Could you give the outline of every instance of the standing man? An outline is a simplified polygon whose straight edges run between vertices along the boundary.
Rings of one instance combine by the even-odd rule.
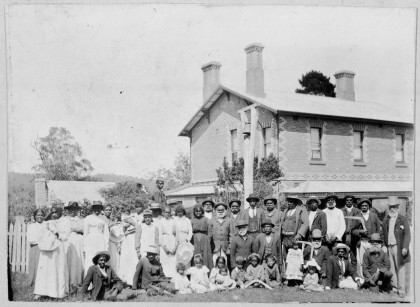
[[[302,204],[301,200],[296,197],[289,196],[286,199],[288,207],[284,213],[281,218],[280,225],[280,229],[281,239],[283,243],[283,249],[282,253],[284,262],[284,257],[286,257],[289,249],[292,247],[292,243],[297,240],[301,240],[305,238],[308,227],[308,215],[306,210],[301,206],[297,206],[298,204]]]
[[[249,208],[245,209],[241,215],[241,219],[245,219],[248,224],[248,231],[249,235],[253,237],[255,239],[258,234],[261,233],[261,225],[263,221],[264,217],[264,213],[262,209],[257,207],[259,200],[258,196],[255,194],[250,194],[246,200],[249,204]]]
[[[244,220],[238,221],[236,226],[238,234],[233,237],[230,244],[230,261],[232,270],[237,266],[236,259],[238,256],[242,256],[247,263],[248,256],[254,252],[253,249],[254,238],[248,235],[248,223]],[[246,269],[246,264],[245,267]]]
[[[213,252],[213,260],[214,266],[217,266],[215,262],[218,256],[223,256],[228,264],[227,256],[230,252],[229,247],[232,235],[231,230],[231,219],[226,215],[228,206],[224,203],[217,203],[215,206],[216,211],[216,215],[210,222],[210,232],[214,247]]]
[[[307,233],[311,233],[316,229],[320,230],[323,238],[326,235],[327,231],[327,218],[325,212],[319,209],[319,204],[320,206],[321,202],[318,197],[314,196],[310,196],[306,203],[308,207],[308,212],[309,232]]]
[[[399,296],[403,297],[407,294],[405,281],[406,273],[406,263],[408,263],[412,260],[410,258],[409,247],[411,239],[410,227],[407,218],[398,213],[400,203],[391,203],[389,206],[389,214],[383,219],[382,227],[384,243],[388,250],[390,262],[390,269],[393,275],[393,284],[398,286]]]
[[[345,232],[346,228],[343,211],[337,208],[336,207],[336,203],[339,198],[335,195],[328,195],[325,199],[326,205],[327,203],[327,208],[323,210],[327,217],[327,233],[325,239],[326,246],[331,250],[336,243],[341,240]]]
[[[347,247],[348,245],[355,256],[356,254],[356,244],[358,240],[357,236],[352,235],[352,229],[354,228],[354,224],[358,222],[353,220],[347,219],[345,218],[348,217],[354,217],[359,215],[360,211],[359,209],[355,207],[356,203],[357,200],[355,196],[351,195],[346,195],[344,198],[345,203],[345,207],[343,208],[342,209],[345,219],[346,227],[345,235],[343,236],[342,241],[346,243]]]
[[[354,227],[351,233],[356,236],[357,242],[357,248],[356,255],[358,266],[358,272],[360,276],[363,276],[362,264],[365,251],[370,247],[369,239],[373,233],[380,233],[381,230],[380,221],[377,215],[369,210],[372,205],[369,199],[363,198],[359,201],[358,205],[361,210],[358,216],[363,219],[365,224],[366,230],[363,229],[361,222],[356,221],[356,223],[353,223]]]
[[[277,233],[279,233],[279,229],[282,212],[277,209],[277,199],[273,197],[269,197],[264,199],[265,211],[265,218],[271,220],[271,221],[274,225],[273,231]]]
[[[207,199],[202,202],[202,203],[204,210],[204,216],[210,220],[210,221],[213,219],[214,215],[214,205],[215,205],[214,201],[210,198]]]
[[[238,222],[240,219],[240,215],[241,201],[237,199],[234,199],[230,201],[229,200],[230,216],[232,223],[232,227],[231,231],[233,236],[237,235],[238,233],[238,228],[236,227]]]
[[[167,203],[166,195],[163,193],[164,182],[163,178],[158,177],[156,180],[156,188],[154,192],[153,193],[152,198],[153,202],[159,203],[160,206],[162,210]]]
[[[366,286],[370,288],[370,290],[376,292],[381,291],[389,293],[391,289],[392,273],[390,270],[390,263],[388,255],[383,251],[381,247],[383,242],[381,238],[379,233],[373,233],[370,239],[371,247],[367,249],[363,257],[363,274],[365,281]]]

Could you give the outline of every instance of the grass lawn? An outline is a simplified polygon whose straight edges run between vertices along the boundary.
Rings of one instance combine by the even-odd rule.
[[[315,293],[316,292],[307,292],[286,286],[279,290],[253,289],[253,288],[242,290],[234,290],[222,292],[213,292],[202,294],[196,294],[176,295],[172,297],[166,296],[160,296],[150,297],[145,295],[137,297],[134,301],[167,302],[237,302],[260,303],[304,302],[319,303],[326,302],[330,303],[339,302],[356,302],[409,302],[408,298],[402,299],[394,293],[388,294],[375,293],[365,290],[355,291],[357,290],[343,290],[341,289]],[[12,283],[15,301],[33,301],[33,287],[26,286],[27,280],[27,275],[22,273],[12,273]],[[71,297],[63,301],[76,301],[76,298]]]

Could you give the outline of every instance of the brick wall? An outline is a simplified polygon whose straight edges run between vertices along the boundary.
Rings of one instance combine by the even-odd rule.
[[[234,95],[228,95],[225,93],[219,99],[208,111],[208,112],[196,125],[191,131],[191,148],[192,182],[212,180],[216,179],[217,175],[215,170],[221,166],[225,156],[231,164],[231,130],[238,129],[239,152],[238,156],[242,158],[243,154],[242,150],[243,144],[242,129],[238,110],[247,106],[246,102]]]
[[[353,159],[353,125],[361,122],[327,119],[320,119],[323,123],[322,150],[322,162],[318,164],[311,163],[310,156],[310,117],[279,115],[279,157],[281,166],[286,174],[296,179],[321,179],[353,180],[359,179],[370,180],[406,180],[413,172],[414,145],[413,128],[406,129],[405,142],[405,157],[406,165],[399,167],[396,163],[396,157],[395,126],[364,123],[364,163],[355,163]],[[336,178],[332,178],[330,174],[335,174]],[[313,174],[317,174],[318,178],[314,178]]]

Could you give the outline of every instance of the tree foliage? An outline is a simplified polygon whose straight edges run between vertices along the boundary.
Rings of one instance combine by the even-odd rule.
[[[48,136],[37,138],[33,145],[41,160],[41,163],[32,167],[36,172],[43,173],[47,180],[87,180],[92,179],[89,175],[93,168],[89,160],[83,157],[83,153],[80,145],[75,140],[69,131],[65,128],[51,127]]]
[[[323,96],[331,97],[335,97],[335,91],[334,93],[335,86],[330,82],[330,78],[325,76],[320,72],[312,70],[301,76],[303,77],[298,81],[303,89],[296,89],[296,93]]]
[[[115,208],[122,207],[131,207],[135,205],[136,200],[140,200],[143,205],[148,205],[148,196],[143,190],[141,186],[138,182],[132,181],[126,181],[124,182],[118,182],[115,186],[108,188],[103,188],[98,191],[105,200],[105,204],[107,205],[109,204]]]

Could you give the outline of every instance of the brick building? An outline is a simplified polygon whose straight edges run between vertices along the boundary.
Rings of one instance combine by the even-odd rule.
[[[412,197],[414,161],[414,138],[413,111],[388,107],[376,102],[356,101],[354,82],[355,72],[341,70],[336,73],[336,98],[291,93],[285,94],[264,90],[263,48],[262,44],[251,44],[245,48],[247,65],[246,87],[239,88],[220,81],[219,75],[221,63],[211,62],[203,66],[203,104],[178,135],[190,137],[190,147],[192,174],[192,183],[167,193],[168,198],[183,201],[187,207],[212,194],[212,186],[217,180],[215,169],[221,166],[224,156],[230,162],[243,156],[245,161],[245,176],[244,191],[246,195],[252,190],[252,176],[247,176],[252,169],[253,156],[264,157],[272,153],[278,157],[284,174],[279,191],[285,194],[296,194],[305,199],[314,194],[322,197],[331,192],[342,196],[350,192],[358,197],[370,197],[378,210],[388,202],[388,197],[399,197],[405,199]]]

